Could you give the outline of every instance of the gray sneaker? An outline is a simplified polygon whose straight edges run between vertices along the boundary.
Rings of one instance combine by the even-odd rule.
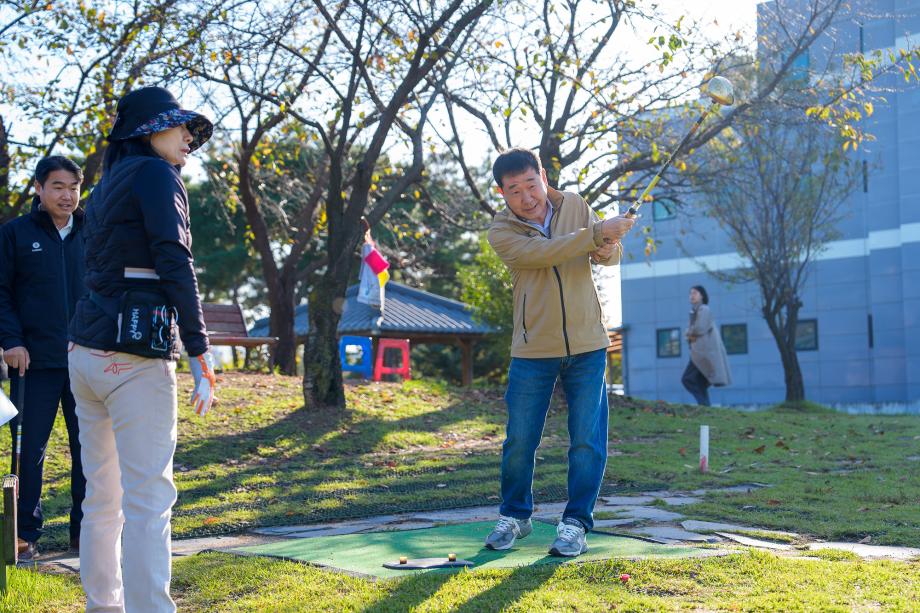
[[[495,527],[485,540],[485,547],[494,550],[504,550],[509,549],[514,545],[516,538],[523,538],[529,535],[532,531],[531,519],[521,520],[501,515]]]
[[[557,537],[548,552],[553,556],[568,557],[574,557],[582,554],[588,551],[588,547],[586,541],[586,533],[584,528],[578,520],[570,519],[563,519],[557,526]]]

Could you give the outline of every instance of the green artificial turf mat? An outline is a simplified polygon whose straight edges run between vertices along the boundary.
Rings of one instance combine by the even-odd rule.
[[[447,557],[449,553],[456,553],[458,558],[475,562],[474,568],[504,568],[540,564],[562,563],[571,560],[549,556],[547,552],[556,535],[555,525],[534,521],[532,535],[518,540],[512,550],[494,551],[483,548],[483,540],[493,526],[493,522],[477,522],[403,531],[389,531],[293,539],[229,550],[238,553],[268,556],[299,561],[361,574],[382,577],[395,577],[422,572],[446,572],[442,570],[413,571],[385,569],[383,563],[398,561],[400,557],[414,558]],[[699,548],[659,544],[631,538],[591,532],[588,536],[589,551],[574,560],[581,561],[621,558],[663,558],[708,556],[712,551]]]

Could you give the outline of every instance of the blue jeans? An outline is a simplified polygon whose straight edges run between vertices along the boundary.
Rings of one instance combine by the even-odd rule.
[[[706,406],[710,406],[710,402],[708,390],[710,383],[699,369],[695,365],[691,360],[688,364],[682,376],[682,384],[693,397],[698,405]]]
[[[589,531],[593,526],[593,509],[602,483],[607,455],[608,406],[605,379],[606,349],[560,358],[512,358],[509,373],[509,382],[505,398],[508,409],[508,419],[501,466],[501,514],[518,519],[528,519],[533,511],[532,486],[536,452],[542,436],[546,417],[557,378],[561,380],[568,406],[568,425],[570,444],[568,455],[568,502],[562,517],[576,519]]]

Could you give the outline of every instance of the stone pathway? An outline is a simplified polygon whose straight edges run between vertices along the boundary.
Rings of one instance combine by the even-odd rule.
[[[687,492],[656,491],[630,496],[602,496],[595,507],[595,531],[627,536],[632,536],[664,544],[711,544],[727,551],[737,551],[738,545],[768,550],[786,555],[808,556],[808,552],[823,549],[834,549],[852,552],[866,559],[912,560],[920,558],[920,548],[878,546],[855,543],[812,542],[794,533],[767,530],[737,524],[684,519],[680,507],[700,502],[706,494],[748,492],[768,485],[758,483],[725,488]],[[496,505],[478,507],[389,515],[332,523],[259,528],[242,535],[221,536],[173,541],[173,555],[177,557],[192,555],[207,550],[222,550],[292,538],[308,538],[385,530],[408,530],[426,528],[445,523],[461,523],[496,520]],[[41,556],[39,567],[52,572],[79,572],[79,558],[70,553]],[[557,523],[566,503],[537,504],[534,514],[534,520]]]

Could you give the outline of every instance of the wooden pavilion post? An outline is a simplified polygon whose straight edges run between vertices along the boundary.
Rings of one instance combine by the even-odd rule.
[[[471,339],[460,339],[459,343],[462,351],[462,385],[466,387],[472,386],[473,378],[473,347],[474,341]]]

